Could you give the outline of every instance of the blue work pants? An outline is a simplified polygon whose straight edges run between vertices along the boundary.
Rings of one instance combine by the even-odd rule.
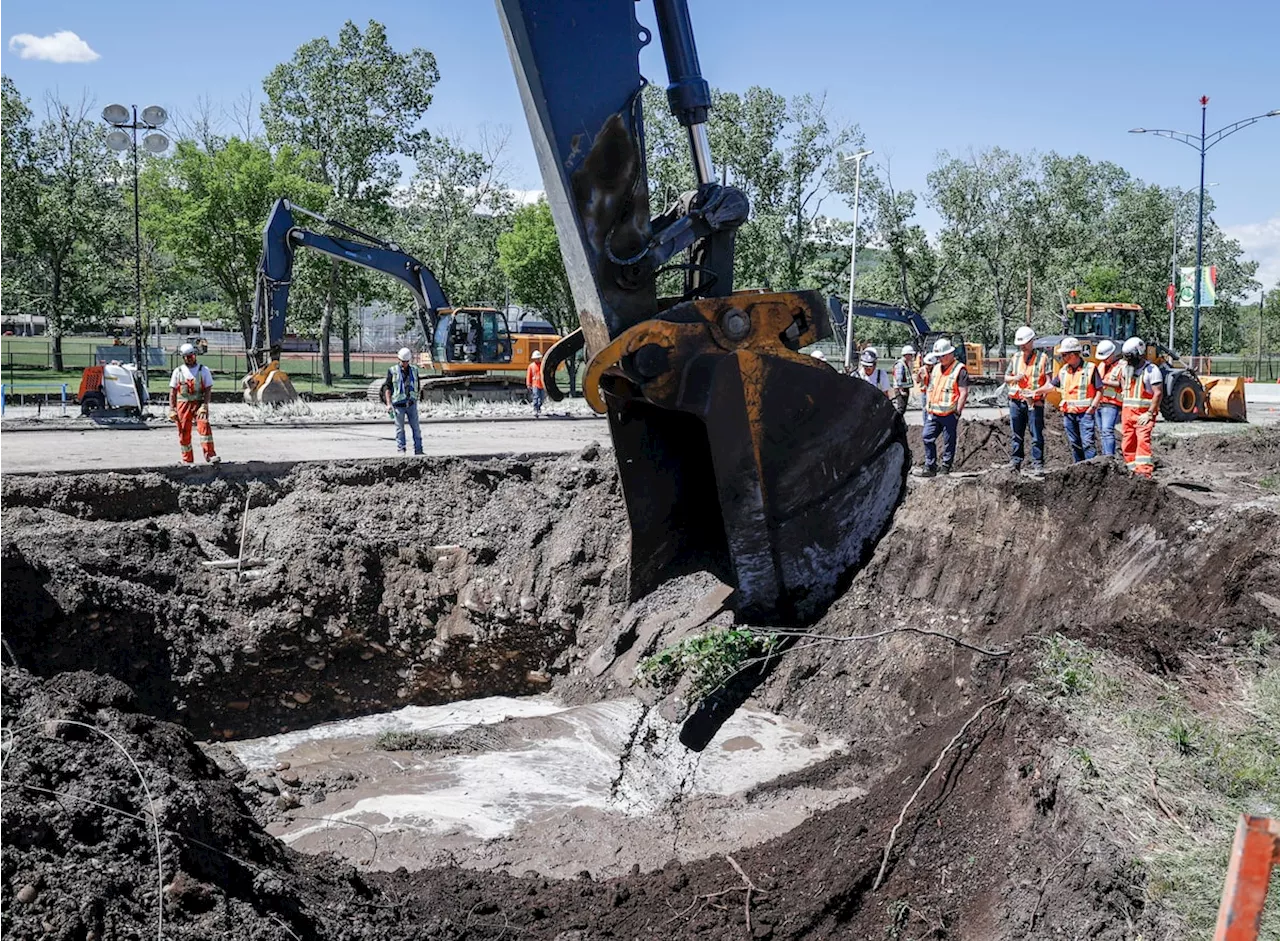
[[[1064,413],[1063,417],[1065,434],[1072,452],[1073,463],[1091,459],[1096,456],[1094,436],[1094,415],[1088,412],[1080,413]]]
[[[1098,409],[1096,423],[1101,444],[1101,453],[1105,456],[1115,456],[1117,451],[1116,428],[1120,421],[1121,411],[1120,407],[1108,405],[1101,405]]]
[[[417,401],[411,399],[405,406],[393,406],[393,414],[396,426],[396,440],[398,452],[404,453],[406,449],[406,438],[405,427],[406,421],[411,428],[415,454],[419,455],[423,454],[423,448]]]
[[[959,416],[953,413],[949,415],[935,415],[927,411],[924,418],[923,439],[926,468],[935,468],[937,464],[937,439],[940,433],[943,439],[942,465],[949,468],[954,460],[957,438]]]
[[[1020,467],[1024,458],[1024,441],[1029,425],[1031,438],[1031,463],[1036,466],[1043,466],[1044,454],[1044,406],[1042,402],[1031,404],[1024,400],[1010,399],[1009,404],[1011,427],[1011,463],[1016,467]]]

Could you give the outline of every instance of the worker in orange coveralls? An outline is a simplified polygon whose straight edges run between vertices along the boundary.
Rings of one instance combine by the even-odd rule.
[[[212,375],[208,367],[197,364],[197,350],[191,343],[182,345],[179,351],[184,361],[173,372],[170,384],[170,409],[168,417],[177,424],[182,463],[193,464],[192,428],[194,424],[201,441],[202,453],[209,464],[217,464],[222,459],[216,454],[209,419],[209,407],[213,385]]]
[[[539,418],[546,394],[541,365],[542,352],[535,350],[532,354],[531,360],[526,372],[526,387],[530,394],[535,416]]]

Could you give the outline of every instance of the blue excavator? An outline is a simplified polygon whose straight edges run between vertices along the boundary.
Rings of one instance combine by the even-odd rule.
[[[394,278],[407,288],[415,300],[415,313],[430,349],[434,375],[424,379],[423,395],[524,390],[524,372],[534,352],[547,353],[561,337],[545,330],[512,332],[504,312],[488,307],[452,307],[431,269],[395,244],[280,198],[274,205],[263,230],[263,249],[259,261],[253,306],[253,336],[249,353],[250,372],[242,381],[245,402],[255,405],[282,405],[299,398],[281,362],[295,254],[302,248]],[[323,227],[343,234],[335,235],[299,226],[296,216],[306,217]]]
[[[734,237],[751,209],[744,192],[719,180],[706,129],[712,94],[701,72],[686,0],[654,0],[654,15],[667,73],[667,103],[686,132],[698,185],[673,204],[654,215],[646,169],[640,52],[656,37],[636,19],[635,0],[496,0],[582,329],[560,342],[547,358],[554,364],[570,349],[586,346],[585,398],[607,416],[631,528],[631,592],[634,597],[687,570],[711,570],[735,590],[729,602],[743,619],[760,624],[807,624],[819,617],[867,560],[903,497],[909,462],[905,428],[882,393],[800,351],[833,333],[827,300],[815,291],[734,290]],[[659,273],[683,271],[682,294],[659,297]]]

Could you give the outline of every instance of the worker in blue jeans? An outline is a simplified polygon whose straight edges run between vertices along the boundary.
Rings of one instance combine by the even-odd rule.
[[[1057,388],[1061,395],[1059,406],[1063,415],[1064,429],[1075,462],[1093,459],[1096,455],[1094,432],[1094,419],[1103,389],[1096,364],[1084,361],[1082,343],[1075,337],[1067,336],[1060,342],[1059,353],[1064,363],[1056,375],[1044,389]]]
[[[1043,475],[1044,447],[1044,393],[1039,390],[1047,384],[1049,367],[1046,352],[1034,350],[1036,335],[1030,325],[1017,329],[1014,340],[1020,351],[1010,360],[1005,378],[1008,391],[1011,434],[1010,468],[1016,471],[1020,471],[1024,458],[1024,438],[1029,430],[1031,438],[1031,470],[1033,475]]]
[[[418,400],[421,388],[420,376],[417,368],[411,364],[411,351],[407,348],[401,348],[398,354],[398,364],[389,369],[387,379],[383,386],[383,401],[388,406],[396,426],[396,440],[398,453],[404,454],[406,450],[406,439],[405,424],[409,424],[412,434],[415,455],[423,455],[423,446],[418,411]]]
[[[1117,427],[1120,421],[1123,403],[1121,386],[1124,363],[1117,345],[1109,339],[1100,341],[1095,352],[1099,378],[1102,388],[1096,416],[1096,424],[1102,455],[1113,458],[1117,452]]]
[[[943,338],[936,341],[933,351],[939,362],[932,368],[927,389],[923,436],[925,463],[919,476],[932,477],[940,473],[944,475],[951,473],[957,444],[958,422],[966,403],[968,394],[968,379],[966,367],[954,357],[955,348],[949,339]],[[941,462],[939,466],[936,443],[940,434],[943,440]]]

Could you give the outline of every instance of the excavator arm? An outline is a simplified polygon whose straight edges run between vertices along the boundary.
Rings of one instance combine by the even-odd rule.
[[[288,381],[278,366],[285,329],[295,253],[298,248],[313,250],[337,260],[391,276],[401,282],[414,295],[417,317],[430,344],[439,312],[450,305],[433,273],[421,262],[394,244],[281,199],[274,204],[263,232],[263,248],[258,267],[254,299],[253,338],[249,354],[253,371],[245,381],[246,400],[261,402],[268,386],[281,386]],[[294,212],[345,233],[351,237],[330,235],[296,226]]]
[[[909,459],[904,427],[885,398],[864,382],[840,374],[800,350],[832,333],[826,301],[814,291],[733,292],[735,234],[750,212],[744,193],[718,181],[706,133],[711,91],[701,74],[686,0],[653,0],[668,77],[667,102],[687,133],[697,187],[656,217],[650,211],[638,53],[655,37],[635,19],[635,0],[496,0],[581,324],[589,364],[583,389],[594,407],[607,413],[631,527],[631,592],[636,597],[671,576],[697,569],[712,570],[735,589],[732,605],[756,623],[809,623],[826,609],[887,529],[904,492]],[[681,297],[658,298],[658,274],[678,257],[686,279]]]

